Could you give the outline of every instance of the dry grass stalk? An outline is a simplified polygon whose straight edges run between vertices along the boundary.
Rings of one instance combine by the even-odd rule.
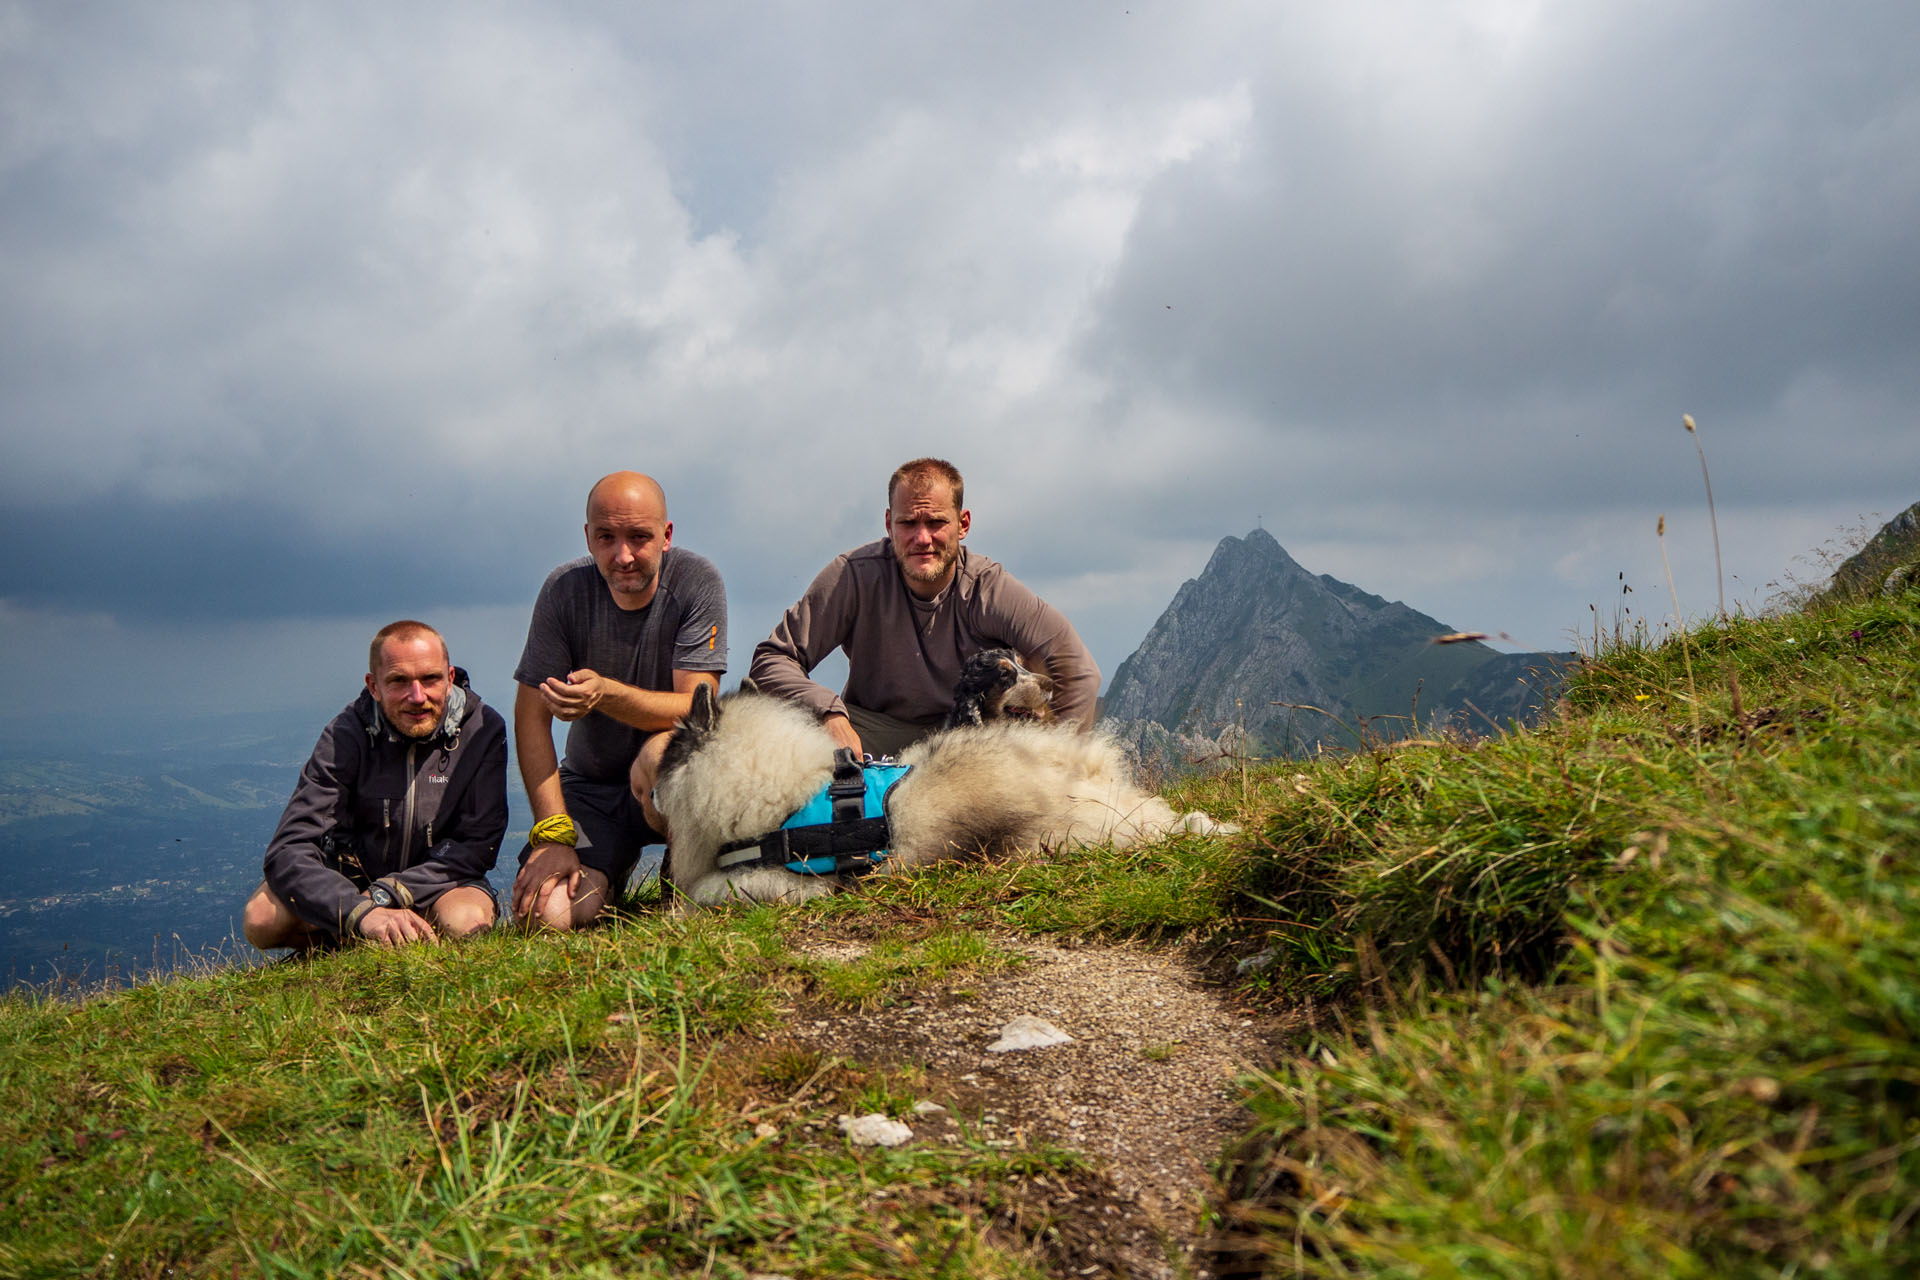
[[[1719,618],[1724,623],[1728,617],[1724,595],[1724,578],[1717,527],[1717,520],[1707,464],[1695,422],[1690,414],[1683,414],[1683,426],[1695,443],[1700,460],[1708,505],[1716,562],[1716,578],[1718,589]]]
[[[1698,697],[1691,666],[1690,645],[1682,616],[1664,539],[1665,519],[1662,513],[1657,522],[1657,535],[1663,567],[1674,610],[1675,624],[1682,648],[1684,665],[1688,686],[1694,740],[1697,745],[1701,740],[1702,735]]]

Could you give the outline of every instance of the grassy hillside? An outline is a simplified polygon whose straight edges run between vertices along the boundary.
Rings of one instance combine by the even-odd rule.
[[[1270,856],[1250,872],[1245,903],[1267,908],[1279,982],[1344,1000],[1326,1032],[1252,1087],[1259,1127],[1234,1164],[1233,1253],[1252,1274],[1581,1276],[1920,1275],[1912,1224],[1920,1203],[1920,601],[1910,595],[1835,610],[1713,627],[1653,651],[1616,648],[1573,682],[1564,715],[1549,729],[1463,749],[1403,750],[1300,773],[1264,827]]]
[[[1130,855],[943,868],[799,910],[741,909],[683,921],[648,909],[581,938],[494,935],[459,947],[373,952],[157,984],[84,1003],[0,1000],[0,1274],[1029,1276],[1081,1269],[1053,1245],[1085,1159],[1067,1146],[1006,1146],[977,1124],[891,1151],[850,1147],[831,1123],[837,1112],[907,1114],[928,1083],[909,1066],[799,1053],[778,1028],[844,1010],[908,1004],[1015,964],[1007,939],[1023,934],[1204,944],[1242,995],[1293,1013],[1302,1031],[1275,1064],[1244,1082],[1253,1130],[1224,1166],[1215,1274],[1586,1276],[1916,1274],[1920,1190],[1920,767],[1920,594],[1777,619],[1733,621],[1655,650],[1618,646],[1574,678],[1562,713],[1544,729],[1475,745],[1443,743],[1253,769],[1185,787],[1181,798],[1244,823],[1234,840],[1179,839]],[[809,946],[822,937],[861,937],[865,954],[831,961]]]

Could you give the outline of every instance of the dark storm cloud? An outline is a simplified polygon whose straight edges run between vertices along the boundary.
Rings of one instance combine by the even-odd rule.
[[[285,505],[253,501],[164,505],[123,493],[79,506],[0,508],[0,540],[9,550],[0,565],[0,596],[29,608],[179,622],[417,614],[440,608],[528,602],[552,561],[528,547],[492,513],[477,512],[449,492],[421,494],[407,509],[347,527],[317,528]]]

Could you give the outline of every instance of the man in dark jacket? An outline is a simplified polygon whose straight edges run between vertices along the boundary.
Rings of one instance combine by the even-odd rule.
[[[358,938],[388,945],[473,933],[494,923],[498,908],[486,880],[508,823],[505,777],[507,750],[504,720],[469,688],[465,671],[451,666],[443,637],[422,622],[400,621],[383,628],[372,641],[365,691],[326,727],[308,761],[265,855],[265,881],[246,904],[242,928],[249,942],[263,950],[307,947]]]

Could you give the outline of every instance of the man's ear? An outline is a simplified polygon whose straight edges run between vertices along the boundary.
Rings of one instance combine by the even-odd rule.
[[[959,512],[958,520],[959,528],[959,538],[964,539],[970,530],[970,510],[964,509]]]
[[[366,688],[369,693],[374,696],[377,702],[379,694],[375,679],[372,673],[367,673],[364,678]]]
[[[691,733],[701,735],[711,733],[717,726],[720,712],[712,685],[705,681],[699,681],[694,688],[690,710],[682,722]]]
[[[891,509],[890,506],[883,511],[883,529],[887,536],[891,537],[891,528],[892,524],[891,515]]]

